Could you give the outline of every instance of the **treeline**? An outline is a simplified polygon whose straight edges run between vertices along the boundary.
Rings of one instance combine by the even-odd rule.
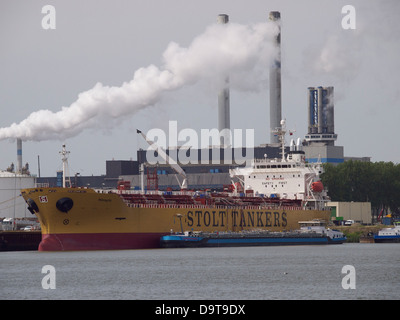
[[[374,210],[379,212],[383,209],[385,213],[389,209],[396,215],[400,215],[400,164],[395,165],[393,162],[374,162],[347,161],[338,165],[324,164],[324,172],[321,177],[322,182],[328,190],[328,194],[333,201],[371,202],[371,206]]]

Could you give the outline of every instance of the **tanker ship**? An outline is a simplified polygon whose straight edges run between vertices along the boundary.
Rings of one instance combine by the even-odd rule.
[[[297,229],[299,221],[318,219],[328,222],[331,213],[325,206],[325,202],[329,200],[319,179],[322,168],[319,163],[307,164],[300,144],[291,143],[289,152],[285,156],[284,139],[285,131],[283,122],[279,133],[282,145],[282,158],[274,159],[255,159],[249,167],[231,169],[232,185],[228,192],[188,191],[186,181],[183,182],[181,191],[158,191],[130,190],[123,182],[114,190],[65,187],[42,187],[23,189],[21,193],[27,204],[30,211],[37,216],[41,224],[42,240],[39,246],[39,251],[86,250],[106,250],[160,248],[160,237],[175,231],[188,230],[195,232],[233,232],[259,230],[278,231],[288,231]],[[184,174],[184,171],[176,164],[176,172]]]

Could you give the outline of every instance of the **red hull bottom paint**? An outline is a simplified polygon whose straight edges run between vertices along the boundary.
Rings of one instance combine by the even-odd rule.
[[[90,250],[115,250],[138,249],[160,248],[160,237],[166,233],[85,233],[83,234],[43,234],[38,250],[41,251],[67,251]]]

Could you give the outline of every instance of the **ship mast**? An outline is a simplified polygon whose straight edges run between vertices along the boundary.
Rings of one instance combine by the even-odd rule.
[[[287,131],[286,128],[286,120],[284,119],[282,119],[280,123],[282,127],[278,127],[274,130],[271,131],[275,134],[274,135],[278,136],[279,141],[281,145],[282,162],[284,162],[286,161],[285,156],[285,136]],[[291,135],[293,132],[293,131],[289,131]]]
[[[65,143],[62,147],[62,151],[58,152],[62,155],[63,169],[63,188],[66,188],[66,184],[68,183],[68,187],[71,187],[71,182],[69,174],[68,161],[68,156],[70,152],[71,151],[67,151],[66,148]]]

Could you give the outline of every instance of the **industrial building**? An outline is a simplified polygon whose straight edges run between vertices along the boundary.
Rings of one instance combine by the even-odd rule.
[[[20,189],[29,188],[34,188],[36,183],[36,178],[28,175],[19,174],[15,173],[0,171],[0,218],[15,218],[32,217],[31,213],[27,210],[25,201],[20,196]]]
[[[19,218],[32,217],[31,213],[27,209],[26,204],[22,197],[20,197],[20,190],[24,188],[33,188],[36,184],[36,177],[29,175],[29,165],[22,166],[22,139],[17,139],[17,164],[14,171],[14,164],[11,164],[9,168],[5,171],[0,171],[0,218]]]
[[[161,163],[150,165],[147,160],[147,150],[139,149],[137,152],[137,160],[110,160],[106,161],[106,174],[101,176],[81,176],[78,172],[71,177],[71,185],[79,187],[110,188],[115,188],[119,180],[129,181],[132,189],[141,189],[142,177],[140,170],[143,164],[144,170],[144,189],[153,189],[156,187],[161,190],[165,190],[168,188],[175,190],[180,190],[179,178],[174,170],[169,164]],[[180,164],[179,158],[173,158],[183,169],[187,173],[188,187],[194,189],[207,189],[222,190],[224,185],[231,184],[231,180],[228,169],[239,166],[235,163],[229,164],[224,163],[224,148],[217,147],[208,149],[210,159],[209,164],[202,164],[200,160],[201,150],[191,150],[192,154],[197,154],[199,160],[197,164]],[[261,159],[267,155],[270,158],[280,158],[281,149],[267,145],[263,145],[250,150],[239,149],[235,151],[241,153],[243,158],[250,160],[254,158]],[[43,177],[37,178],[38,183],[42,183],[52,187],[62,187],[62,171],[57,173],[57,177]],[[212,151],[219,150],[221,157],[221,163],[212,163]],[[231,148],[233,154],[235,149]],[[168,155],[170,150],[166,150]],[[288,152],[289,148],[285,150]]]
[[[334,87],[308,87],[307,92],[308,120],[308,131],[303,142],[303,150],[305,151],[306,159],[309,163],[318,162],[336,164],[342,163],[349,160],[369,162],[371,158],[369,157],[358,157],[344,156],[344,147],[335,145],[338,136],[335,132],[334,119]]]
[[[352,220],[357,223],[368,224],[372,224],[371,203],[369,202],[329,202],[325,205],[328,207],[331,207],[332,216],[333,220],[340,221]]]
[[[344,162],[344,150],[343,146],[335,146],[335,142],[337,138],[334,127],[334,87],[308,87],[308,132],[305,138],[303,151],[305,151],[307,162],[315,162],[319,161],[323,163],[340,163]]]

